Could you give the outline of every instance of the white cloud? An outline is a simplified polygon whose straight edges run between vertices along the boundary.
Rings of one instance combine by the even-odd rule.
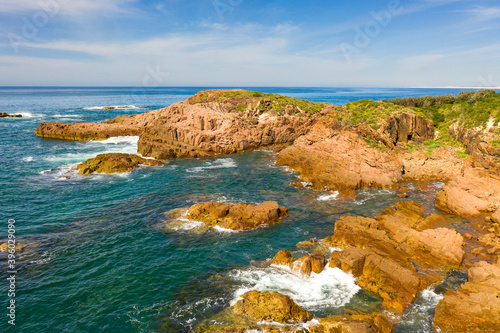
[[[500,7],[488,7],[480,6],[466,11],[465,12],[471,15],[474,20],[477,20],[482,22],[487,21],[495,20],[500,18]]]
[[[137,0],[1,0],[0,5],[0,13],[26,14],[38,11],[44,11],[49,13],[52,15],[60,15],[73,17],[90,14],[97,14],[101,16],[117,13],[125,13],[127,7]]]
[[[404,68],[413,70],[414,71],[418,71],[426,68],[434,64],[438,61],[444,58],[444,55],[440,54],[432,54],[430,55],[419,55],[406,58],[400,61],[400,66]]]

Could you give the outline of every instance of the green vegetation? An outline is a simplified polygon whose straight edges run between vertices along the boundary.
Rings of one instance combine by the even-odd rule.
[[[385,119],[392,114],[399,111],[405,111],[405,107],[386,102],[379,102],[367,99],[349,103],[343,106],[336,107],[338,114],[336,118],[346,126],[360,123],[364,123],[374,129],[378,129],[380,126],[380,121]]]
[[[486,126],[490,118],[494,117],[494,124],[500,123],[500,93],[496,93],[491,90],[482,90],[471,92],[462,92],[456,96],[450,95],[398,98],[389,100],[388,102],[411,108],[430,119],[434,122],[435,127],[441,127],[442,122],[450,124],[457,122],[461,125],[467,128]]]
[[[462,158],[467,158],[470,156],[464,152],[460,150],[458,150],[456,151],[458,155]]]
[[[258,107],[259,110],[273,113],[279,115],[283,115],[287,109],[294,113],[305,113],[311,115],[320,112],[324,107],[324,103],[316,103],[295,98],[268,93],[264,93],[248,91],[227,91],[222,93],[218,99],[219,102],[223,98],[230,98],[235,99],[242,98],[241,104],[234,108],[234,111],[240,111],[245,110],[248,102],[244,100],[244,98],[253,97],[263,98],[258,102],[254,103],[254,107]]]
[[[389,149],[384,145],[379,145],[378,143],[371,139],[364,137],[363,136],[363,140],[367,143],[369,148],[376,148],[382,151],[386,151]]]
[[[270,94],[265,94],[258,92],[248,91],[244,90],[242,91],[226,91],[221,94],[221,96],[226,98],[245,97],[263,97],[266,95],[272,95]]]

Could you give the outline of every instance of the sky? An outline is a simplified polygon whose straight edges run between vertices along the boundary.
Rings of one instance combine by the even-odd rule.
[[[431,87],[454,86],[500,86],[500,0],[323,0],[296,1],[292,0],[52,0],[0,0],[0,86],[26,85],[35,86],[230,86],[234,87],[279,86],[308,87]]]

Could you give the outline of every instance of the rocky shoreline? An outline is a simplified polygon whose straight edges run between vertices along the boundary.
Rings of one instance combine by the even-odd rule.
[[[469,218],[471,233],[460,233],[454,229],[446,215],[426,213],[428,208],[411,201],[403,201],[387,208],[374,219],[360,216],[342,216],[335,224],[334,234],[326,239],[305,241],[296,245],[309,250],[309,255],[295,259],[287,248],[280,251],[266,264],[281,267],[305,278],[313,278],[327,267],[339,269],[354,276],[359,286],[381,297],[384,313],[346,313],[339,317],[315,318],[305,309],[301,308],[288,296],[269,292],[249,291],[234,305],[198,326],[196,332],[244,332],[255,329],[267,332],[390,332],[419,292],[443,280],[450,270],[468,271],[468,281],[456,290],[449,290],[437,306],[433,326],[443,332],[500,331],[500,191],[500,94],[489,91],[461,94],[452,100],[443,101],[438,98],[404,99],[377,102],[364,100],[338,107],[324,103],[319,104],[276,95],[238,90],[202,91],[169,107],[141,114],[120,116],[102,123],[42,123],[36,130],[37,136],[85,141],[106,139],[115,136],[139,135],[138,154],[159,160],[147,160],[135,155],[93,159],[81,164],[80,173],[128,170],[145,161],[155,164],[173,158],[215,156],[286,144],[278,153],[276,163],[297,171],[301,181],[311,189],[336,191],[347,200],[355,195],[354,191],[368,187],[397,190],[401,197],[411,196],[411,190],[401,187],[401,183],[440,179],[446,183],[436,197],[434,206],[446,213]],[[188,217],[213,227],[217,225],[234,230],[245,230],[281,220],[289,212],[277,203],[266,203],[256,206],[208,202],[195,205],[189,209]],[[106,167],[109,161],[125,168]],[[493,106],[483,113],[484,105]],[[117,163],[125,158],[129,163]]]

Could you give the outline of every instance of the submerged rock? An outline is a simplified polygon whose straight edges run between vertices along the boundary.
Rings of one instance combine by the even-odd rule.
[[[259,205],[245,204],[233,204],[214,202],[204,202],[196,204],[189,208],[186,217],[191,220],[203,222],[208,227],[218,227],[233,230],[247,230],[256,228],[263,225],[277,223],[288,214],[288,209],[281,207],[276,201],[267,201]]]
[[[320,251],[316,252],[309,256],[304,256],[298,259],[293,257],[292,256],[289,250],[280,250],[272,260],[271,263],[277,265],[288,266],[291,270],[301,274],[304,277],[309,277],[313,272],[317,274],[321,273],[327,264],[328,262],[323,252]]]
[[[300,322],[305,322],[309,321],[314,317],[308,311],[300,307],[288,296],[283,295],[276,292],[266,291],[268,292],[250,291],[241,296],[242,299],[237,302],[232,308],[234,314],[245,317],[256,322],[266,321],[271,322],[276,322],[284,324],[294,324]]]
[[[254,330],[266,332],[297,332],[297,330],[305,332],[300,326],[314,318],[308,311],[298,306],[290,297],[274,292],[249,291],[243,295],[232,307],[228,308],[195,328],[194,332],[198,333],[205,332],[224,332],[231,333],[240,332],[242,333]]]
[[[391,333],[394,325],[380,313],[374,313],[369,315],[365,314],[352,314],[323,318],[320,319],[320,324],[318,325],[311,326],[309,330],[312,333],[344,332],[349,333]]]
[[[129,172],[141,165],[156,166],[160,166],[164,164],[163,162],[155,160],[147,159],[132,154],[114,153],[109,153],[107,154],[100,154],[77,165],[78,172],[83,175],[95,173],[95,172],[102,173],[120,173]]]
[[[20,118],[23,116],[20,114],[9,114],[2,112],[0,114],[0,118]]]
[[[447,291],[444,297],[438,304],[435,311],[434,326],[445,332],[476,332],[493,333],[500,332],[500,263],[494,265],[483,262],[479,262],[469,269],[468,276],[468,281],[457,290],[453,290]]]

